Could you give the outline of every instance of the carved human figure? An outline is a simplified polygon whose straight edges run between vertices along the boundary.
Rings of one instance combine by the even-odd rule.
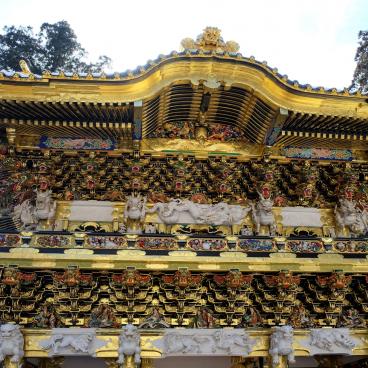
[[[101,304],[96,308],[92,310],[90,319],[88,322],[88,327],[96,327],[101,328],[116,327],[118,326],[115,314],[113,310],[109,305],[105,304]]]
[[[242,319],[238,327],[257,327],[263,324],[263,320],[260,314],[257,309],[256,309],[252,306],[250,306],[247,311],[242,317]]]
[[[195,316],[193,320],[193,327],[196,328],[214,328],[216,323],[214,316],[212,311],[205,307],[200,307],[197,311]]]
[[[35,327],[44,328],[53,328],[57,327],[58,321],[56,314],[52,305],[45,304],[38,314],[34,317],[34,323]]]
[[[151,315],[144,320],[139,326],[139,328],[169,328],[170,326],[165,320],[163,316],[159,312],[158,308],[154,308]]]
[[[270,338],[270,345],[269,354],[271,354],[273,367],[275,367],[279,364],[281,356],[286,356],[289,363],[295,363],[294,353],[292,345],[293,335],[293,328],[287,325],[285,326],[277,326],[272,334]]]
[[[149,234],[153,234],[157,233],[157,229],[155,225],[152,223],[147,223],[144,228],[144,233]]]
[[[360,316],[358,311],[354,308],[349,308],[340,315],[337,323],[337,327],[358,328],[366,328],[366,323],[364,319]]]
[[[117,362],[120,364],[124,364],[126,357],[134,357],[134,362],[138,365],[141,361],[140,352],[141,354],[140,341],[140,336],[137,327],[133,326],[132,324],[128,324],[122,328],[119,340],[119,347],[118,352],[119,356]]]
[[[10,361],[19,365],[21,361],[24,356],[24,339],[22,334],[20,330],[20,326],[15,324],[8,323],[1,325],[0,330],[0,362],[3,362],[6,357],[11,357]]]
[[[292,309],[289,320],[290,324],[293,328],[299,328],[306,327],[306,328],[310,327],[314,324],[313,323],[310,317],[309,311],[307,311],[302,303],[299,304],[294,306]]]

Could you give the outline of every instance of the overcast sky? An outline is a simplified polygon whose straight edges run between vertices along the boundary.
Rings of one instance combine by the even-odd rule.
[[[61,1],[43,0],[0,0],[0,28],[6,25],[31,25],[37,30],[43,22],[55,22],[61,20],[67,20],[75,31],[81,44],[89,53],[90,59],[97,59],[98,55],[105,54],[113,59],[113,70],[118,71],[132,69],[161,54],[167,54],[173,50],[179,50],[181,38],[190,37],[194,38],[207,26],[215,26],[221,29],[224,41],[233,40],[240,44],[240,52],[245,56],[254,56],[261,61],[266,60],[271,67],[277,67],[280,73],[288,75],[290,79],[316,86],[334,87],[341,88],[350,84],[355,66],[354,58],[357,45],[358,30],[368,29],[368,0],[185,0],[143,0],[135,1],[113,0],[65,0]]]

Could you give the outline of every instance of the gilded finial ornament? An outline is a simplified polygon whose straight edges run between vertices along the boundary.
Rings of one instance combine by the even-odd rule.
[[[226,52],[235,53],[239,51],[239,44],[234,41],[229,41],[225,42],[221,36],[221,30],[215,27],[206,27],[203,32],[199,35],[195,41],[191,38],[186,38],[181,41],[181,45],[184,50],[196,50],[205,51]]]

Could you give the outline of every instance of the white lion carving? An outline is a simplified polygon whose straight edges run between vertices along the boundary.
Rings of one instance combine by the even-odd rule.
[[[90,333],[91,334],[79,335],[70,335],[58,334],[54,335],[47,341],[41,346],[45,349],[49,349],[52,356],[53,355],[58,355],[62,350],[70,349],[76,352],[84,353],[88,354],[90,351],[90,345],[94,338],[94,334]]]
[[[260,232],[261,226],[269,226],[269,232],[271,236],[275,235],[276,231],[276,224],[275,217],[272,211],[273,206],[274,202],[271,198],[265,198],[260,192],[259,194],[260,198],[256,205],[251,203],[252,209],[252,214],[253,220],[256,226],[256,233],[259,234]]]
[[[18,325],[8,323],[0,326],[0,362],[3,362],[7,356],[11,356],[11,362],[19,364],[21,360],[24,356],[24,339],[22,334],[20,331],[20,326]]]
[[[140,344],[140,336],[137,327],[133,326],[132,324],[128,324],[122,328],[122,331],[120,335],[120,342],[118,351],[119,357],[117,361],[118,364],[124,364],[125,360],[125,356],[134,356],[134,362],[139,365],[141,361],[140,355],[141,351]]]
[[[336,328],[338,329],[323,329],[311,330],[310,339],[309,345],[316,347],[321,350],[330,351],[334,351],[336,347],[349,350],[353,349],[356,345],[354,341],[351,338],[347,329],[342,329]]]
[[[274,367],[278,365],[280,360],[280,356],[287,356],[288,363],[295,363],[294,353],[292,345],[293,335],[293,328],[290,326],[277,326],[272,334],[270,338],[270,346],[269,353],[272,358],[272,363]]]
[[[244,355],[249,355],[255,343],[255,340],[251,340],[247,334],[242,334],[242,335],[235,333],[223,330],[219,330],[214,333],[214,339],[215,343],[213,347],[212,346],[212,351],[215,352],[218,350],[225,350],[228,355],[230,355],[239,348],[244,351]]]

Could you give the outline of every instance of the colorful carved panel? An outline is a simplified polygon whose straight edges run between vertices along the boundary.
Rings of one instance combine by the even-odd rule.
[[[238,245],[242,250],[250,252],[271,252],[276,251],[276,249],[274,241],[270,239],[241,239],[238,241]]]
[[[0,247],[12,247],[19,246],[21,243],[21,239],[19,235],[13,234],[0,234]]]
[[[136,242],[136,247],[140,249],[149,250],[173,250],[178,249],[178,246],[176,240],[172,238],[158,237],[140,237]]]
[[[225,250],[227,247],[227,241],[223,239],[209,238],[198,238],[196,239],[192,239],[188,240],[187,245],[188,243],[188,247],[196,251],[218,251]]]
[[[72,241],[71,237],[66,236],[62,235],[37,235],[35,239],[33,245],[35,247],[59,247],[63,248],[64,247],[68,247],[72,246]]]
[[[245,139],[244,135],[241,130],[240,128],[227,124],[216,123],[214,124],[210,124],[208,128],[208,138],[206,139],[213,141],[232,141]]]
[[[112,236],[88,236],[87,241],[87,246],[92,248],[111,249],[122,249],[127,247],[127,241],[124,237]]]
[[[285,147],[281,149],[281,153],[287,157],[291,158],[308,159],[328,160],[332,160],[351,161],[353,158],[351,149],[340,149],[318,148],[306,148],[296,147],[288,146],[290,147]]]
[[[155,131],[148,135],[149,138],[171,138],[192,139],[195,137],[195,133],[194,126],[193,122],[187,121],[181,121],[179,122],[167,122],[165,123]]]
[[[113,150],[115,147],[115,142],[110,139],[87,138],[57,138],[42,136],[40,140],[40,148],[62,149],[69,150]]]

